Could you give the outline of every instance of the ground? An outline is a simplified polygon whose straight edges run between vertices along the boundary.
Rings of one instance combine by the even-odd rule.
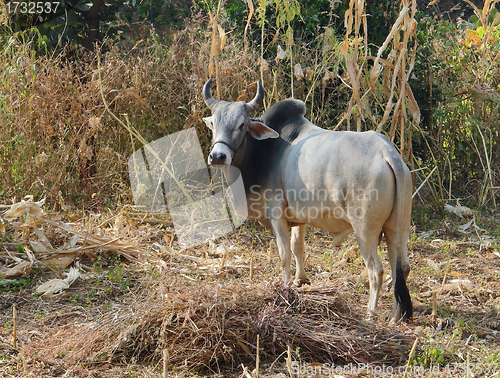
[[[311,283],[301,288],[288,288],[281,280],[281,268],[272,234],[255,223],[248,222],[231,235],[195,248],[180,250],[168,219],[154,219],[123,208],[115,213],[87,214],[45,214],[41,219],[52,219],[52,223],[39,222],[27,228],[28,221],[4,225],[0,239],[0,270],[4,273],[14,265],[13,258],[33,254],[35,260],[26,275],[2,279],[0,303],[0,377],[161,377],[165,366],[169,376],[211,375],[256,377],[257,369],[260,376],[365,376],[402,376],[406,368],[409,376],[500,376],[500,288],[499,211],[474,211],[474,221],[464,228],[473,217],[461,218],[454,214],[436,215],[430,206],[414,208],[409,255],[412,270],[408,282],[415,310],[412,322],[390,325],[386,319],[392,307],[393,297],[384,240],[378,251],[384,266],[384,288],[379,303],[379,317],[369,322],[365,320],[369,289],[363,263],[352,235],[338,248],[333,248],[328,234],[317,229],[308,228],[306,267]],[[74,265],[81,274],[62,294],[46,297],[33,293],[39,285],[51,279],[66,277],[65,273]],[[65,268],[47,262],[48,252],[34,247],[35,227],[44,234],[61,256],[66,251],[70,265]],[[92,243],[82,238],[72,239],[72,231],[94,236]],[[14,323],[16,330],[16,348],[13,344]],[[12,319],[15,305],[17,320]]]

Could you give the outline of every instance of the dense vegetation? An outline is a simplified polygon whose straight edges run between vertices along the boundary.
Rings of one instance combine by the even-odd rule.
[[[261,78],[267,91],[266,106],[291,95],[306,102],[310,119],[322,127],[333,129],[380,130],[392,138],[412,168],[419,171],[420,181],[429,175],[428,197],[439,211],[446,201],[457,198],[483,206],[493,204],[498,192],[500,167],[500,18],[493,2],[487,1],[478,8],[467,0],[463,8],[473,15],[467,19],[424,13],[415,8],[416,2],[373,1],[359,8],[352,2],[282,0],[247,2],[231,0],[193,2],[149,0],[139,1],[62,1],[57,11],[39,15],[20,12],[8,15],[7,1],[2,1],[0,67],[0,197],[31,194],[47,197],[55,204],[114,206],[118,203],[131,201],[127,171],[127,158],[141,144],[105,110],[104,99],[113,113],[138,131],[149,142],[169,133],[194,126],[206,147],[209,136],[200,119],[209,112],[200,97],[201,87],[209,76],[216,76],[218,85],[216,94],[225,99],[242,99],[253,94],[250,84]],[[101,77],[99,81],[98,59],[101,63]]]
[[[206,373],[250,375],[261,349],[261,377],[275,371],[290,373],[289,362],[330,362],[340,364],[363,361],[390,368],[417,367],[441,376],[497,374],[500,359],[499,216],[495,201],[500,193],[500,18],[496,1],[411,0],[377,2],[322,0],[63,0],[45,5],[36,15],[36,2],[20,2],[13,14],[14,1],[0,0],[0,322],[0,376],[159,376],[162,369],[171,375],[196,376]],[[200,93],[208,77],[215,77],[214,97],[231,100],[253,98],[257,78],[266,86],[265,107],[292,95],[307,104],[307,116],[321,127],[333,130],[377,130],[389,136],[414,172],[416,187],[426,184],[420,193],[431,206],[414,206],[408,252],[412,269],[408,282],[415,310],[413,323],[386,326],[383,320],[391,311],[393,298],[390,275],[384,275],[379,324],[362,320],[369,294],[368,277],[353,234],[340,248],[333,248],[331,238],[319,229],[308,228],[306,269],[312,284],[301,290],[282,286],[280,262],[274,237],[255,222],[247,222],[231,235],[184,250],[169,214],[150,214],[126,205],[133,204],[127,162],[134,150],[165,135],[194,127],[207,153],[211,136],[201,119],[209,113]],[[38,288],[72,273],[83,274],[62,295],[51,298]],[[473,209],[454,207],[455,213],[441,212],[447,202],[455,206],[457,200]],[[386,273],[391,271],[388,260],[381,258]],[[12,200],[11,214],[4,212]]]

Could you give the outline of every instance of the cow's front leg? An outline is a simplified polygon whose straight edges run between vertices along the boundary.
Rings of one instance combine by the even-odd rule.
[[[275,218],[270,220],[271,225],[275,236],[283,269],[283,276],[285,284],[289,284],[288,283],[290,279],[291,261],[290,236],[289,232],[289,228],[286,220],[282,218]]]
[[[304,284],[309,283],[305,270],[304,265],[304,256],[303,258],[304,250],[304,241],[306,228],[306,224],[292,227],[291,246],[292,251],[295,256],[296,264],[296,270],[294,284],[299,287]]]

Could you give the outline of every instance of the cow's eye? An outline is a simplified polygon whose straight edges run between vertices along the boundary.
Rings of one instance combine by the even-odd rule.
[[[245,125],[243,122],[239,127],[239,129],[240,131],[244,129]]]

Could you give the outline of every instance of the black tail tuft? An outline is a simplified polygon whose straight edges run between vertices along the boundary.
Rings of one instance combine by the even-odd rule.
[[[398,258],[396,268],[396,277],[394,285],[394,293],[396,302],[400,305],[401,310],[401,314],[404,320],[409,320],[412,318],[413,312],[412,304],[408,288],[406,284],[400,260]]]

